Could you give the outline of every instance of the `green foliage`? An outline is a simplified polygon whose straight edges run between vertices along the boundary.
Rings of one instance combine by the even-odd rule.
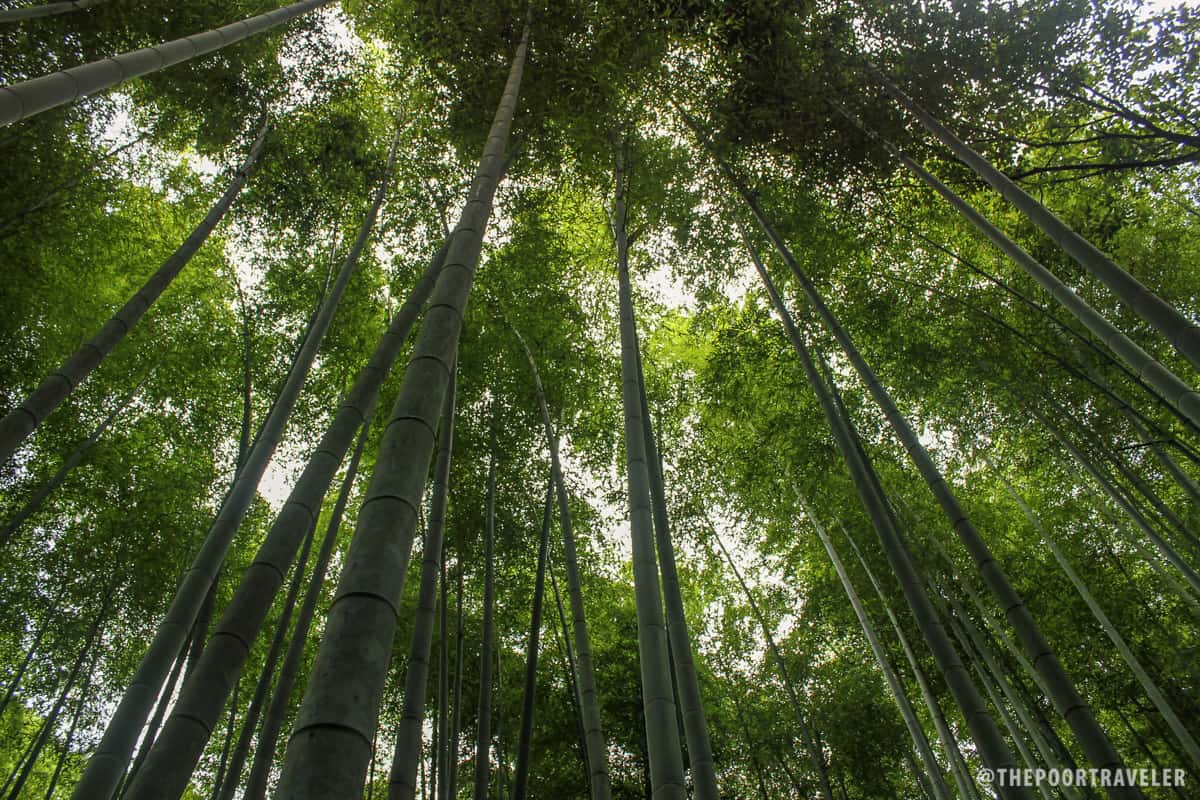
[[[1196,377],[1154,332],[929,139],[883,94],[867,59],[1108,255],[1192,319],[1200,313],[1200,111],[1195,8],[1146,8],[1135,2],[579,2],[534,5],[532,43],[508,167],[484,249],[458,352],[458,417],[446,535],[449,576],[464,578],[463,698],[459,795],[471,784],[482,606],[484,495],[489,459],[498,465],[495,791],[510,786],[548,453],[530,372],[515,331],[530,345],[562,440],[614,798],[646,797],[646,753],[626,510],[612,222],[614,142],[625,146],[634,291],[652,418],[660,441],[684,593],[719,779],[728,798],[814,796],[818,787],[785,686],[793,684],[843,800],[918,796],[907,733],[826,554],[799,508],[803,495],[827,525],[927,732],[935,731],[882,602],[895,611],[972,770],[982,764],[881,552],[816,399],[755,278],[738,226],[747,225],[811,346],[827,361],[924,578],[983,630],[1009,677],[1082,766],[1083,752],[1003,640],[1013,636],[909,459],[831,337],[822,330],[704,145],[710,145],[749,186],[920,436],[1129,766],[1185,766],[1178,748],[1039,537],[1003,489],[1002,475],[1016,485],[1194,734],[1200,734],[1200,604],[1144,537],[1036,418],[1049,416],[1194,567],[1200,507],[1153,454],[1159,446],[1190,476],[1200,476],[1200,438],[1037,287],[834,108],[835,100],[928,167],[1186,382]],[[54,796],[67,797],[233,476],[244,414],[261,424],[318,304],[355,238],[397,129],[402,143],[383,212],[217,587],[218,615],[341,399],[472,191],[468,184],[528,11],[523,1],[351,0],[279,30],[6,129],[0,137],[0,397],[10,410],[98,327],[188,235],[243,160],[265,114],[271,125],[260,163],[229,217],[131,334],[0,472],[0,523],[12,517],[107,414],[133,393],[127,409],[9,544],[0,563],[0,693],[46,621],[48,630],[0,723],[0,775],[7,776],[47,715],[110,579],[117,585],[96,671],[73,692],[24,794],[44,796],[76,702],[84,708]],[[88,10],[0,27],[0,79],[11,82],[218,26],[277,6],[262,0],[161,6],[110,0]],[[553,596],[548,592],[538,677],[530,797],[588,797],[578,723]],[[377,742],[372,795],[383,796],[421,569],[412,553]],[[374,426],[318,614],[328,607],[384,425]],[[194,774],[188,797],[211,797],[224,737],[224,720]],[[252,645],[233,728],[237,736],[270,636]],[[716,536],[731,548],[754,604],[718,550]],[[393,403],[401,366],[386,381],[376,421]],[[879,597],[845,538],[850,536],[883,586]],[[557,522],[551,563],[567,603]],[[303,686],[323,628],[319,616],[300,673]],[[768,649],[764,625],[779,645],[785,676]],[[1128,410],[1153,438],[1142,442]]]

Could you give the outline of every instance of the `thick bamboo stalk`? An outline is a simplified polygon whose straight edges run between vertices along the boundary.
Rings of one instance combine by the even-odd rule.
[[[271,688],[291,623],[307,566],[316,525],[309,529],[294,567],[282,610],[254,691],[241,723],[241,730],[226,769],[224,781],[217,781],[217,789],[214,793],[214,800],[232,800],[241,784],[241,776],[264,706],[268,702]]]
[[[0,127],[29,118],[37,114],[99,92],[126,81],[209,53],[285,23],[328,4],[332,0],[303,0],[294,4],[208,31],[52,73],[48,75],[0,87]]]
[[[438,451],[432,487],[432,498],[424,542],[420,583],[414,624],[406,667],[404,697],[389,776],[388,791],[389,800],[414,800],[417,789],[416,773],[420,757],[426,701],[429,662],[432,645],[438,578],[442,557],[453,445],[456,377],[452,371],[439,427]]]
[[[528,45],[529,27],[526,23],[464,213],[450,238],[446,259],[380,445],[376,469],[358,517],[356,529],[314,665],[314,679],[308,683],[284,762],[277,796],[285,800],[357,796],[364,784],[397,621],[396,617],[433,447],[433,430],[443,402],[495,190],[500,177]]]
[[[652,796],[657,800],[684,800],[687,794],[679,733],[676,720],[675,693],[668,657],[668,637],[663,609],[658,566],[655,558],[648,464],[645,445],[644,424],[638,395],[637,346],[627,254],[628,248],[624,186],[623,142],[616,143],[616,198],[612,216],[617,252],[621,354],[621,391],[625,418],[624,435],[636,613],[638,622],[638,645],[643,707]]]
[[[349,462],[314,565],[289,643],[258,738],[254,757],[242,800],[263,800],[266,795],[268,779],[292,690],[302,664],[305,648],[329,565],[336,545],[343,515],[348,504],[360,461],[371,428],[371,418],[369,415],[362,423],[354,451]]]

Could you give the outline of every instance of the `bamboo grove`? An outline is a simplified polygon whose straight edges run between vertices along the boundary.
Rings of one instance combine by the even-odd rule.
[[[1198,8],[1139,0],[886,3],[881,0],[566,2],[398,0],[231,0],[170,5],[122,0],[37,3],[0,3],[0,331],[0,797],[90,800],[758,798],[981,800],[1199,797],[1200,778],[1200,76]]]

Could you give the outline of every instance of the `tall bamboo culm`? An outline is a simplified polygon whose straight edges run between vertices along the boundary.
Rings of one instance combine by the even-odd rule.
[[[720,795],[692,646],[687,624],[669,524],[662,467],[649,410],[639,342],[635,349],[638,383],[638,398],[642,418],[655,540],[661,574],[668,633],[688,756],[688,764],[696,800],[719,800]]]
[[[640,402],[637,363],[637,340],[628,265],[628,239],[625,225],[626,211],[623,141],[615,144],[615,167],[616,194],[613,216],[618,266],[622,393],[624,412],[627,479],[642,696],[650,776],[651,796],[656,800],[683,800],[687,796],[679,731],[677,726],[674,687],[668,656],[668,638],[662,603],[658,566],[656,562],[644,428]]]
[[[557,501],[567,583],[568,599],[572,614],[572,624],[563,629],[576,692],[580,721],[583,730],[584,760],[587,768],[591,800],[611,800],[611,787],[607,764],[607,750],[599,709],[599,697],[596,686],[579,569],[568,496],[560,459],[560,444],[552,423],[540,375],[532,353],[519,331],[513,326],[513,331],[525,355],[532,374],[551,460],[551,473]],[[571,653],[571,638],[575,639],[574,654]],[[557,599],[557,586],[551,574]],[[573,636],[566,630],[572,628]]]
[[[358,518],[355,532],[312,671],[283,764],[277,795],[281,800],[313,800],[359,796],[365,780],[397,622],[397,611],[434,444],[433,432],[445,398],[465,311],[505,154],[529,41],[527,20],[466,206],[449,242],[446,258],[380,445],[375,470]]]
[[[1098,769],[1122,769],[1123,761],[1066,673],[1019,595],[1012,586],[1001,566],[959,502],[954,492],[887,391],[857,349],[849,335],[828,307],[810,278],[804,273],[754,195],[721,158],[717,158],[720,168],[734,186],[797,281],[825,327],[834,337],[901,442],[942,509],[947,521],[971,556],[990,590],[1003,608],[1022,645],[1030,655],[1050,690],[1050,699],[1074,732],[1090,762]],[[1137,787],[1109,787],[1108,794],[1114,799],[1143,797]]]
[[[0,23],[15,22],[30,19],[52,16],[79,10],[83,10],[103,3],[107,0],[66,0],[62,2],[53,2],[37,5],[0,11]]]
[[[429,666],[436,612],[438,580],[442,559],[454,431],[455,395],[455,375],[452,371],[438,433],[438,450],[434,473],[430,511],[426,528],[416,614],[406,669],[403,706],[389,775],[388,800],[414,800],[417,790],[417,768],[420,757],[426,701]]]

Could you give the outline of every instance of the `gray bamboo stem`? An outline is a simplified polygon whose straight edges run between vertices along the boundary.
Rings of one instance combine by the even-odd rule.
[[[572,628],[576,654],[571,658],[569,637],[566,643],[574,677],[581,724],[583,728],[584,754],[587,768],[591,800],[611,800],[611,789],[607,763],[607,749],[600,716],[599,697],[596,686],[577,555],[568,495],[561,465],[559,439],[552,422],[539,372],[531,350],[518,330],[509,323],[521,347],[531,370],[551,460],[551,473],[557,498],[568,598],[572,614]],[[564,636],[571,636],[564,626]]]
[[[638,395],[642,418],[655,540],[661,573],[668,634],[687,749],[689,770],[692,776],[693,796],[698,800],[719,800],[720,796],[690,635],[687,625],[679,577],[670,530],[661,460],[650,415],[639,343],[635,350],[638,384]]]
[[[742,236],[769,297],[821,406],[838,448],[848,468],[860,499],[871,520],[916,621],[988,767],[998,771],[1012,768],[1015,761],[994,720],[987,711],[983,699],[958,655],[926,591],[903,538],[895,526],[874,471],[856,446],[849,418],[843,417],[833,398],[835,388],[826,386],[805,344],[747,233],[742,229]],[[1000,793],[1005,800],[1029,797],[1023,787],[1005,786]],[[791,262],[790,252],[782,241],[773,236],[781,253]],[[773,233],[774,229],[760,216],[764,227]],[[748,192],[742,195],[756,206]]]
[[[439,558],[440,585],[439,608],[439,659],[438,682],[438,715],[436,732],[438,767],[437,797],[441,800],[450,800],[448,779],[450,754],[449,737],[449,652],[448,593],[445,538]]]
[[[217,50],[290,21],[311,11],[329,4],[330,0],[303,0],[294,4],[208,31],[71,68],[36,78],[0,87],[0,127],[24,120],[44,111],[73,102],[124,82]]]
[[[495,456],[489,461],[486,496],[486,515],[484,548],[485,560],[483,615],[481,630],[479,684],[475,760],[474,800],[488,800],[490,781],[490,756],[492,735],[491,724],[494,654],[493,650],[495,590],[494,579],[495,508]]]
[[[232,800],[241,783],[242,770],[248,757],[264,704],[268,702],[271,688],[295,610],[306,569],[315,530],[313,525],[305,537],[300,554],[292,571],[291,579],[280,616],[250,702],[245,713],[238,738],[227,767],[224,781],[219,782],[219,791],[214,793],[214,800]]]
[[[877,635],[874,624],[868,615],[845,567],[824,527],[807,501],[799,498],[805,514],[817,533],[836,571],[887,685],[899,709],[931,784],[934,797],[948,800],[951,795],[926,735],[920,724],[906,691],[890,661]]]
[[[545,590],[545,582],[553,506],[553,478],[547,482],[541,534],[539,538],[537,568],[530,617],[530,628],[526,654],[525,678],[513,789],[512,800],[526,800],[528,793],[528,783],[535,704],[536,681]]]
[[[356,796],[363,787],[395,633],[400,599],[433,448],[433,430],[444,399],[456,351],[463,318],[503,162],[528,46],[528,22],[516,52],[467,204],[450,240],[446,257],[380,445],[377,466],[359,513],[356,529],[314,665],[315,680],[309,681],[286,753],[277,795],[288,800],[301,800]]]
[[[264,800],[270,771],[294,684],[301,668],[306,644],[329,566],[336,545],[341,523],[357,474],[358,466],[370,431],[371,419],[369,415],[362,423],[353,454],[349,462],[314,565],[289,643],[258,738],[249,776],[247,780],[243,800]]]
[[[405,675],[404,699],[389,776],[388,791],[389,800],[414,800],[417,789],[417,767],[420,760],[430,658],[435,620],[438,579],[443,548],[452,454],[453,448],[456,376],[452,371],[439,427],[438,450],[432,487],[432,497],[423,550],[421,575],[415,616]]]
[[[1045,267],[963,199],[912,159],[885,143],[889,150],[914,174],[949,202],[951,206],[972,223],[1100,340],[1158,394],[1194,424],[1200,425],[1200,395],[1183,381],[1124,334]]]
[[[638,648],[651,789],[653,800],[684,800],[687,795],[671,671],[668,659],[668,637],[662,603],[658,566],[656,562],[644,425],[638,393],[637,346],[628,263],[628,238],[626,229],[625,180],[622,142],[616,142],[616,196],[612,218],[616,243],[619,291],[622,396],[625,423],[624,432],[635,599],[638,629]]]
[[[1030,655],[1052,691],[1050,697],[1056,708],[1074,731],[1091,763],[1098,769],[1122,769],[1123,762],[1069,677],[999,563],[959,502],[954,492],[889,394],[857,349],[849,335],[825,303],[816,287],[794,259],[789,248],[762,209],[756,198],[723,162],[719,162],[802,288],[827,329],[835,338],[886,418],[938,502],[948,522],[972,557],[987,585],[1000,602],[1022,645]],[[1111,787],[1108,794],[1115,798],[1142,798],[1138,787]]]
[[[880,584],[854,540],[843,527],[843,533],[872,585],[895,633],[920,689],[922,697],[936,728],[947,760],[950,764],[960,797],[965,800],[978,799],[979,794],[956,739],[948,724],[925,673],[918,660],[915,652]]]
[[[456,590],[456,648],[454,694],[454,708],[450,744],[448,781],[447,782],[449,798],[457,798],[457,780],[460,736],[462,723],[462,699],[464,652],[465,639],[463,621],[463,569],[461,559],[461,539],[460,537],[459,562],[457,566]]]

